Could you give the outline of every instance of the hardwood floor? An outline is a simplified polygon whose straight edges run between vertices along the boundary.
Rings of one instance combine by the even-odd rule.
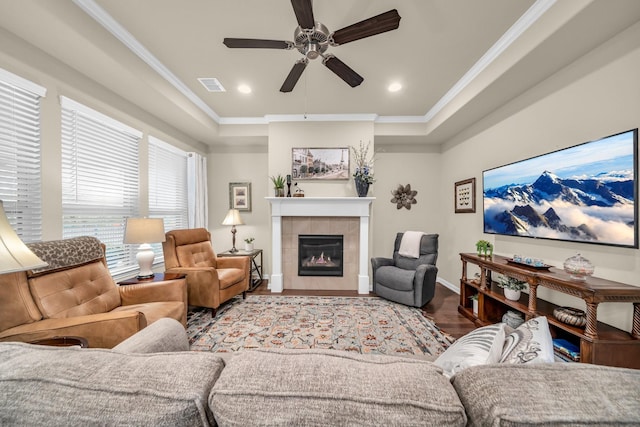
[[[458,338],[475,329],[474,323],[458,313],[457,309],[459,302],[459,295],[437,282],[435,296],[429,303],[422,307],[423,311],[445,332],[456,338]],[[273,294],[267,287],[267,282],[266,280],[248,295],[271,295],[294,296],[364,296],[358,294],[357,291],[324,291],[296,290],[286,289],[280,294]],[[368,296],[375,296],[373,293]]]
[[[460,314],[458,311],[459,299],[459,295],[439,283],[436,283],[435,297],[422,308],[428,316],[432,318],[437,326],[442,330],[456,338],[459,338],[476,328],[473,322]]]

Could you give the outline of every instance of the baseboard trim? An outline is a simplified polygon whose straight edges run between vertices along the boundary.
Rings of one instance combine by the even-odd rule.
[[[441,277],[437,277],[436,281],[444,286],[453,292],[459,295],[460,293],[459,286],[453,284],[449,282]],[[265,280],[267,280],[267,289],[271,290],[271,283],[269,279],[269,275],[264,273],[263,278]],[[372,289],[370,289],[370,292],[372,292]]]
[[[455,293],[459,295],[460,293],[459,286],[453,284],[449,282],[441,277],[437,277],[436,281]]]

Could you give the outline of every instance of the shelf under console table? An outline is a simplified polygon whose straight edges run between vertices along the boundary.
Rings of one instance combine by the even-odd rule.
[[[522,312],[527,320],[541,315],[547,317],[553,338],[567,339],[580,347],[581,362],[640,369],[640,287],[589,276],[586,281],[573,280],[564,270],[551,267],[547,269],[538,269],[512,263],[509,258],[496,255],[488,257],[470,253],[461,253],[462,271],[460,282],[460,303],[458,311],[479,326],[500,322],[507,309]],[[540,286],[582,299],[586,305],[586,327],[577,327],[566,324],[553,317],[553,310],[559,306],[537,298],[537,291]],[[633,303],[633,324],[631,333],[597,321],[597,306],[603,302]],[[512,301],[505,298],[503,292],[491,278],[493,272],[501,274],[527,282],[530,294],[523,293],[519,301]],[[478,266],[480,270],[480,278],[468,278],[468,263]],[[474,295],[478,295],[478,309],[476,315],[472,309],[472,302],[469,298]]]

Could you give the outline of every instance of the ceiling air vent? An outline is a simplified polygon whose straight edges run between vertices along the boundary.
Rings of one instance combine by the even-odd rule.
[[[226,92],[226,91],[220,82],[215,78],[198,78],[198,81],[210,92]]]

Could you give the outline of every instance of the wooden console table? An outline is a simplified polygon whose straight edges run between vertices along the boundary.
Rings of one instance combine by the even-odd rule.
[[[470,253],[461,253],[462,267],[462,276],[460,280],[460,303],[458,311],[479,326],[500,322],[507,310],[515,310],[524,314],[527,320],[539,316],[547,316],[552,337],[567,339],[580,347],[581,362],[640,369],[640,288],[629,285],[590,276],[586,281],[572,280],[564,270],[551,267],[547,269],[537,269],[508,262],[508,258],[496,255],[489,257],[480,256]],[[556,305],[537,298],[537,290],[540,286],[585,300],[587,322],[584,328],[572,326],[559,321],[552,315]],[[603,302],[632,303],[634,307],[633,314],[633,325],[630,333],[597,321],[597,305]],[[492,271],[527,282],[530,294],[523,294],[519,301],[506,300],[503,292],[491,278]],[[480,279],[471,279],[467,277],[467,263],[477,265],[480,270]],[[470,297],[478,294],[478,315],[473,313]]]

